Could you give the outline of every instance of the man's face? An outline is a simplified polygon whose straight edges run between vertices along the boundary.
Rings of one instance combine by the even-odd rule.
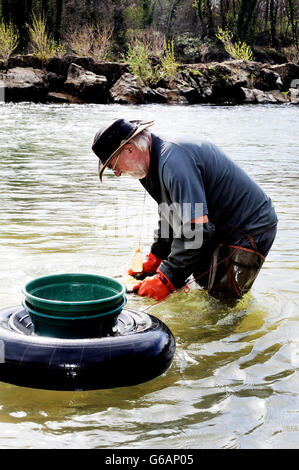
[[[145,177],[148,171],[146,153],[141,151],[133,144],[129,143],[130,144],[125,145],[121,151],[116,155],[112,159],[107,166],[109,168],[113,170],[116,177],[118,177],[124,174],[128,175],[136,179],[141,179]]]

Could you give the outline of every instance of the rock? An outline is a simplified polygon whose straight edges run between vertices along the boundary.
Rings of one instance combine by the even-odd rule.
[[[107,77],[108,83],[109,88],[111,88],[116,82],[124,73],[128,72],[128,64],[124,63],[112,62],[94,62],[90,70],[95,73],[99,75],[103,75]]]
[[[106,77],[102,75],[96,75],[95,73],[91,72],[76,64],[72,63],[69,68],[68,72],[67,79],[64,84],[65,90],[85,102],[98,103],[108,103],[108,82]]]
[[[4,84],[5,93],[7,101],[34,101],[57,100],[62,102],[93,103],[107,103],[111,102],[127,104],[168,103],[186,103],[193,104],[198,103],[233,104],[242,102],[249,103],[284,103],[288,102],[297,103],[297,96],[296,91],[287,91],[290,89],[295,90],[299,85],[299,65],[288,63],[273,65],[269,63],[249,62],[238,60],[227,60],[220,63],[216,62],[192,64],[182,64],[178,76],[172,82],[163,77],[154,87],[145,85],[128,72],[128,64],[112,62],[95,62],[91,57],[80,57],[68,56],[50,59],[46,65],[32,55],[10,57],[7,65],[0,60],[0,79]]]
[[[0,73],[0,82],[3,83],[5,91],[5,101],[7,102],[11,101],[16,102],[23,101],[44,102],[46,98],[48,85],[46,73],[42,70],[29,67],[25,68],[20,67],[16,67],[9,70],[5,73]]]
[[[156,89],[153,89],[149,87],[144,87],[142,90],[145,103],[159,103],[163,104],[167,103],[167,98]]]
[[[83,102],[78,98],[74,96],[67,93],[53,92],[49,92],[47,96],[47,101],[51,103],[61,103],[61,104],[65,103],[69,103],[82,104]]]
[[[47,72],[46,74],[46,78],[48,85],[48,90],[51,91],[55,91],[62,90],[64,85],[65,80],[64,76],[51,72]]]
[[[240,97],[240,101],[242,101],[246,103],[255,103],[256,101],[256,96],[253,89],[245,88],[246,87],[241,87],[240,90],[241,92]]]
[[[137,81],[136,77],[129,73],[124,73],[119,79],[110,90],[110,97],[114,103],[125,104],[141,104],[145,103],[144,95],[143,94],[142,87]]]
[[[288,97],[279,90],[273,90],[267,93],[272,96],[276,101],[278,103],[285,104],[283,103],[288,103],[289,101]]]
[[[167,103],[167,97],[157,89],[153,89],[139,82],[134,75],[127,72],[126,71],[114,85],[110,90],[111,99],[114,103],[125,104],[136,104],[159,103]]]
[[[267,65],[254,62],[247,62],[239,60],[232,60],[221,63],[200,64],[188,66],[188,74],[183,76],[189,84],[196,82],[198,95],[200,96],[202,101],[207,101],[217,103],[234,103],[242,101],[249,102],[284,102],[284,100],[279,91],[283,86],[280,74],[275,70],[269,69]],[[271,92],[269,96],[266,94],[247,91],[250,90],[259,90],[263,92]],[[277,90],[280,93],[273,95],[273,90]]]
[[[282,85],[282,81],[280,76],[278,73],[271,70],[267,68],[260,68],[255,65],[254,68],[252,80],[252,85],[253,87],[263,91],[270,91],[274,89],[280,89]]]
[[[177,104],[188,104],[188,101],[186,97],[182,96],[181,91],[178,89],[168,89],[160,87],[159,86],[156,90],[158,93],[165,97],[165,98],[168,103]]]
[[[43,61],[32,54],[28,54],[26,55],[19,55],[13,56],[8,59],[8,68],[10,69],[18,67],[30,67],[32,68],[43,69],[44,67]]]
[[[71,56],[65,56],[61,58],[55,57],[50,59],[47,64],[46,67],[47,71],[63,76],[66,81],[68,71],[71,64],[72,63],[76,63],[77,57]]]
[[[269,69],[254,61],[249,62],[238,60],[234,60],[232,61],[228,61],[214,67],[216,71],[217,76],[225,76],[227,80],[229,78],[232,85],[236,85],[254,88],[264,91],[269,91],[278,88],[281,81],[280,77],[278,73]]]
[[[273,90],[268,92],[264,92],[260,90],[254,88],[250,89],[242,87],[241,86],[240,101],[247,103],[257,103],[261,104],[278,103],[287,103],[288,101],[287,97],[278,90]]]
[[[256,96],[256,99],[257,103],[262,104],[277,103],[277,101],[271,92],[262,92],[264,91],[254,89],[254,92]]]
[[[56,57],[50,58],[45,67],[47,71],[55,73],[59,75],[63,75],[66,80],[69,68],[72,63],[78,65],[86,70],[93,71],[92,69],[94,64],[94,60],[90,57],[79,57],[71,55],[67,55],[60,58]]]
[[[283,85],[284,90],[286,91],[290,88],[296,88],[296,81],[299,87],[299,65],[294,63],[286,63],[284,64],[277,65],[272,65],[270,68],[273,72],[278,73],[281,78]]]
[[[182,98],[185,98],[184,102],[186,101],[187,103],[194,104],[199,102],[198,89],[195,82],[193,80],[193,86],[189,86],[191,85],[186,81],[182,79],[178,79],[175,83],[175,87],[179,92]]]

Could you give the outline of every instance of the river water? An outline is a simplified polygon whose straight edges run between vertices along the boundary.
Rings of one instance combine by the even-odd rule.
[[[143,254],[147,253],[157,221],[157,205],[144,192],[139,182],[125,176],[118,179],[107,173],[101,186],[97,177],[97,160],[90,149],[94,135],[103,121],[119,117],[155,120],[153,132],[171,137],[179,133],[196,133],[218,145],[256,180],[272,198],[279,217],[279,230],[275,243],[251,292],[234,308],[225,308],[194,287],[189,294],[177,292],[161,303],[128,295],[128,306],[139,310],[152,306],[149,311],[167,324],[175,336],[177,348],[172,366],[165,374],[144,384],[131,387],[83,392],[60,392],[29,389],[0,382],[0,448],[110,448],[156,449],[203,448],[299,448],[299,295],[298,140],[299,107],[283,105],[221,107],[204,105],[187,106],[51,105],[25,104],[0,104],[0,176],[0,255],[1,265],[0,308],[21,304],[21,289],[27,281],[39,276],[65,272],[86,272],[111,276],[124,275],[131,262],[137,239],[141,236]]]

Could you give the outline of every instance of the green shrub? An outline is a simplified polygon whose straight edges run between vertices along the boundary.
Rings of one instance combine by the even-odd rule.
[[[128,65],[129,71],[136,77],[139,82],[142,82],[147,85],[153,84],[157,82],[159,78],[158,67],[152,67],[150,59],[150,52],[148,48],[145,44],[140,41],[136,41],[135,46],[133,47],[129,45],[128,52],[126,58]]]
[[[171,82],[175,80],[177,76],[178,71],[179,63],[176,62],[174,52],[174,41],[173,41],[169,44],[167,44],[165,39],[164,46],[164,55],[161,61],[160,76],[170,81]]]
[[[45,18],[41,16],[37,17],[33,13],[32,20],[32,25],[29,29],[29,31],[33,53],[33,54],[43,62],[47,63],[49,59],[57,55],[60,56],[64,55],[66,53],[66,49],[64,45],[56,43],[53,39],[48,33],[46,27],[46,22]]]
[[[179,64],[175,61],[173,40],[170,44],[167,44],[164,38],[164,52],[161,59],[161,63],[154,66],[151,63],[151,57],[152,53],[150,45],[146,45],[143,41],[136,40],[134,46],[129,45],[126,60],[128,64],[129,71],[134,74],[138,81],[147,85],[155,85],[161,79],[165,79],[172,83],[177,77]]]
[[[6,62],[7,62],[9,58],[18,45],[19,39],[18,35],[12,23],[7,24],[2,21],[0,23],[0,58]]]
[[[224,30],[218,26],[218,33],[216,33],[216,36],[224,45],[225,50],[235,59],[247,61],[252,61],[253,53],[250,47],[244,42],[239,41],[235,43],[232,42],[233,33],[229,30]]]

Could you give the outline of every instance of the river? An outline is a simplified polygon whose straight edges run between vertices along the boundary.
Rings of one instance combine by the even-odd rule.
[[[90,148],[94,135],[103,121],[115,118],[156,120],[152,132],[172,137],[179,133],[194,133],[218,145],[256,180],[273,200],[279,219],[279,229],[275,243],[251,292],[234,308],[225,308],[200,290],[192,289],[190,293],[178,292],[151,308],[150,312],[168,325],[176,339],[176,352],[172,366],[165,374],[146,383],[130,387],[82,392],[65,392],[37,390],[0,383],[0,449],[30,448],[141,449],[299,448],[299,311],[298,307],[299,273],[298,161],[299,155],[298,127],[299,107],[287,105],[210,106],[206,105],[183,106],[149,105],[144,106],[1,104],[0,109],[1,182],[0,187],[0,253],[1,267],[0,308],[21,304],[21,290],[27,281],[40,276],[65,272],[86,272],[111,276],[126,274],[140,234],[144,256],[148,251],[157,221],[157,208],[149,195],[145,198],[140,183],[126,176],[117,179],[107,172],[101,186],[97,176],[97,160]],[[128,295],[128,307],[144,309],[154,304],[152,300]]]

